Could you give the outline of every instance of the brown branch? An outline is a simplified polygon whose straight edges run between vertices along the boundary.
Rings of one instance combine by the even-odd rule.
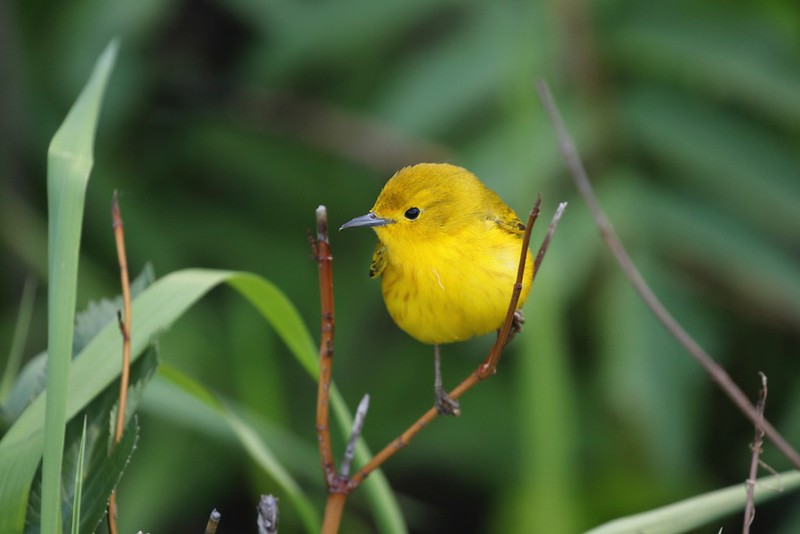
[[[119,403],[115,431],[115,443],[120,442],[123,432],[129,377],[131,330],[131,301],[129,277],[124,238],[124,228],[119,207],[118,196],[116,190],[113,195],[112,208],[113,226],[120,270],[124,312],[122,319],[118,320],[123,339],[123,353]]]
[[[322,526],[320,530],[321,534],[335,534],[338,532],[346,500],[351,490],[346,489],[346,484],[341,491],[331,492],[329,489]]]
[[[329,489],[335,484],[336,474],[331,445],[329,418],[329,404],[332,369],[334,329],[334,312],[332,266],[332,258],[330,253],[327,222],[327,214],[324,206],[319,206],[316,211],[317,236],[316,241],[312,241],[313,251],[318,264],[321,305],[321,326],[320,361],[317,402],[316,427],[321,462],[326,484]]]
[[[763,445],[764,431],[762,425],[757,423],[755,426],[755,433],[754,440],[751,446],[752,455],[750,469],[748,478],[746,482],[747,490],[747,496],[743,522],[743,534],[749,534],[750,528],[755,516],[754,497],[754,490],[757,480],[757,474],[760,461],[760,456],[763,451]],[[764,373],[759,372],[761,379],[761,386],[759,392],[759,396],[756,407],[763,421],[765,407],[767,396],[767,378]]]
[[[791,462],[795,467],[800,468],[800,455],[767,420],[762,418],[746,396],[725,371],[686,331],[668,311],[645,281],[635,266],[598,202],[574,143],[563,121],[545,81],[537,81],[536,86],[538,94],[554,128],[558,141],[559,148],[579,191],[589,207],[602,238],[645,303],[664,326],[706,371],[710,377],[739,409],[755,425],[761,424],[766,436]]]
[[[321,533],[326,534],[335,534],[338,530],[345,501],[349,491],[346,477],[341,477],[337,474],[332,452],[329,417],[330,391],[334,350],[333,340],[335,327],[334,312],[332,266],[328,234],[327,213],[325,206],[319,206],[316,211],[317,238],[311,241],[312,249],[318,265],[320,289],[321,317],[320,364],[318,386],[316,424],[319,452],[328,495]]]
[[[529,240],[531,231],[539,212],[539,199],[535,205],[529,216],[523,241],[517,278],[506,318],[502,326],[496,342],[485,361],[455,388],[448,394],[452,399],[456,400],[481,381],[493,375],[506,344],[506,340],[517,304],[523,278]],[[418,433],[435,419],[438,415],[436,408],[432,407],[398,437],[385,447],[360,469],[354,475],[349,482],[350,491],[356,488],[370,474],[392,456],[407,445]],[[554,215],[546,236],[537,255],[537,264],[534,270],[534,277],[531,283],[535,281],[536,274],[565,208],[567,203],[562,203]]]
[[[123,351],[119,398],[119,402],[116,420],[114,439],[115,444],[119,443],[123,434],[129,379],[131,332],[131,301],[129,277],[124,239],[124,227],[120,211],[117,192],[115,189],[112,199],[112,216],[114,233],[120,271],[124,312],[121,316],[118,310],[118,321],[123,341]],[[110,534],[117,534],[117,511],[115,495],[115,490],[112,490],[108,506],[107,521]]]

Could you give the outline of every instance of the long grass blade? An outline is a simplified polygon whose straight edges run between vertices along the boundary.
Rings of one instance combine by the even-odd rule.
[[[75,476],[73,508],[72,511],[72,521],[71,534],[78,534],[80,525],[80,512],[82,496],[84,459],[86,442],[87,424],[87,417],[84,417],[83,426]]]
[[[88,82],[52,140],[48,152],[48,210],[49,214],[48,237],[48,376],[44,436],[42,508],[42,532],[60,532],[60,502],[62,459],[66,421],[67,387],[72,351],[80,241],[86,187],[93,162],[93,148],[96,126],[104,90],[116,56],[118,45],[114,40],[101,55]]]
[[[5,370],[0,381],[0,402],[5,402],[11,390],[12,385],[18,374],[22,358],[30,324],[33,310],[33,303],[36,291],[36,284],[30,276],[26,281],[24,287],[19,310],[17,323],[14,332]]]
[[[711,492],[639,514],[615,520],[590,530],[585,534],[619,534],[628,533],[667,534],[675,532],[683,532],[706,525],[727,515],[744,510],[746,499],[746,485],[742,483]],[[800,488],[800,471],[791,471],[782,474],[760,478],[756,483],[754,501],[760,503],[786,494],[786,492]]]

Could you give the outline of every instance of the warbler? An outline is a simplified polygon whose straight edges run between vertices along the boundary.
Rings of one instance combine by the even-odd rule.
[[[420,342],[434,345],[435,367],[435,405],[439,413],[459,415],[459,403],[448,396],[442,385],[441,374],[440,345],[460,341],[498,329],[505,319],[516,279],[525,226],[510,207],[466,169],[446,163],[422,163],[400,169],[387,181],[371,210],[365,215],[352,219],[339,228],[372,227],[379,238],[369,269],[370,278],[380,277],[383,298],[390,316],[401,329]],[[522,306],[529,292],[533,274],[533,259],[528,251],[518,308]]]

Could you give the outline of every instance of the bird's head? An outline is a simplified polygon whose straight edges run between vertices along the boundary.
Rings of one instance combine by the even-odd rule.
[[[455,235],[467,225],[478,220],[479,215],[486,211],[485,196],[488,191],[472,173],[463,168],[448,164],[422,163],[399,170],[385,185],[370,212],[345,223],[340,229],[356,227],[373,227],[383,243],[390,247],[397,241],[411,241],[434,240],[447,235]]]

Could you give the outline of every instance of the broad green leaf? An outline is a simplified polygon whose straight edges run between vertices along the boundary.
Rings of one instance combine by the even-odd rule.
[[[134,300],[132,307],[132,327],[131,354],[134,361],[140,356],[153,337],[161,333],[188,310],[193,304],[210,290],[224,282],[230,283],[246,296],[268,320],[276,317],[276,330],[301,364],[311,373],[314,369],[311,363],[316,356],[316,349],[297,311],[280,291],[267,281],[249,273],[193,269],[175,272],[157,281]],[[20,492],[27,492],[42,453],[42,415],[44,411],[44,398],[40,395],[22,414],[0,442],[0,531],[16,532],[21,531],[24,509],[18,509]],[[119,360],[108,356],[119,351],[119,332],[116,324],[109,324],[84,348],[74,361],[71,369],[66,407],[67,417],[73,417],[119,375]],[[405,528],[395,500],[382,473],[376,472],[364,483],[364,490],[372,503],[381,503],[375,519],[386,532],[404,532]],[[340,431],[347,435],[350,428],[350,416],[338,392],[332,390],[331,401]],[[363,443],[357,450],[357,462],[365,463],[370,456]]]
[[[42,353],[30,360],[23,368],[17,379],[14,383],[9,395],[3,406],[2,413],[5,425],[10,426],[28,404],[34,400],[45,388],[46,378],[46,353]],[[75,315],[75,333],[73,341],[73,359],[90,340],[104,327],[111,322],[117,322],[117,312],[123,308],[122,297],[118,296],[113,299],[103,299],[97,302],[90,302],[86,309]],[[132,298],[136,297],[142,290],[151,284],[155,278],[153,267],[149,263],[138,276],[131,283],[130,287]]]
[[[106,84],[116,57],[118,45],[115,40],[106,49],[99,59],[87,84],[53,138],[48,151],[48,349],[48,390],[45,414],[43,470],[42,517],[42,531],[49,532],[60,532],[60,509],[61,465],[64,446],[64,431],[66,423],[67,384],[71,363],[79,252],[85,191],[93,161],[93,143],[101,102]],[[17,510],[26,500],[27,491],[18,493],[16,505]]]

